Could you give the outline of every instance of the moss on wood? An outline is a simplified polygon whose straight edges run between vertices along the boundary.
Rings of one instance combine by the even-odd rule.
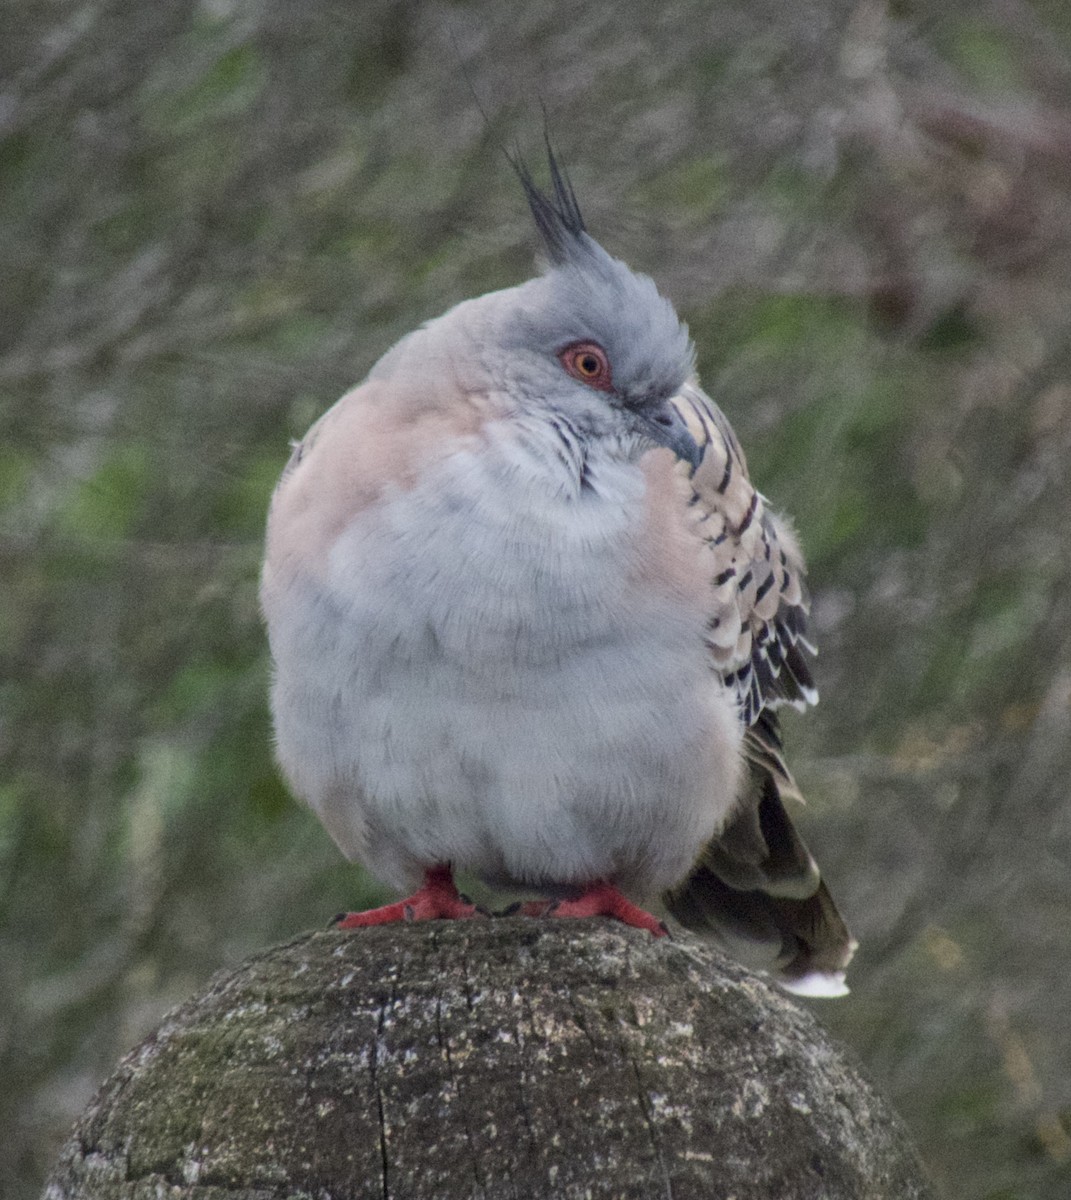
[[[807,1011],[764,981],[690,938],[659,942],[607,922],[538,922],[517,918],[310,934],[247,961],[170,1015],[107,1081],[75,1131],[46,1190],[47,1200],[107,1200],[314,1197],[674,1197],[907,1200],[930,1194],[899,1120]]]

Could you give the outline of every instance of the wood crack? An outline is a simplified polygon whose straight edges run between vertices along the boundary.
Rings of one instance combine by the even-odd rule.
[[[440,993],[435,1000],[435,1026],[437,1040],[447,1068],[450,1085],[461,1115],[463,1129],[470,1154],[472,1172],[477,1196],[485,1195],[486,1187],[480,1167],[476,1141],[458,1083],[458,1078],[450,1048],[449,1040],[444,1031],[442,1017],[443,998]]]

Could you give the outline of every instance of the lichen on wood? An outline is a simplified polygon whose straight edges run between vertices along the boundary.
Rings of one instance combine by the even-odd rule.
[[[897,1117],[807,1010],[763,980],[688,935],[659,941],[607,921],[537,921],[519,917],[308,934],[247,961],[178,1009],[121,1064],[78,1123],[45,1190],[46,1200],[108,1200],[314,1197],[388,1200],[561,1197],[732,1197],[736,1200],[908,1200],[930,1196],[927,1183]]]

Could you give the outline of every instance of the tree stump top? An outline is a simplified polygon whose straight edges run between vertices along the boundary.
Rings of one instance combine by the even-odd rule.
[[[375,1197],[379,1200],[548,1197],[714,1197],[738,1200],[910,1200],[931,1195],[899,1120],[807,1011],[769,984],[690,936],[662,940],[606,922],[515,919],[418,924],[303,935],[214,978],[205,992],[179,1007],[122,1063],[80,1120],[45,1191],[46,1200],[181,1198]]]

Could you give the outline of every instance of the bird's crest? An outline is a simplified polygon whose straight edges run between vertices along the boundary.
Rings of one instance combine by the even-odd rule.
[[[549,195],[536,184],[529,168],[519,154],[506,154],[521,183],[533,217],[551,262],[559,266],[574,261],[586,238],[586,229],[576,196],[567,173],[559,163],[548,135],[545,139],[552,189]]]

